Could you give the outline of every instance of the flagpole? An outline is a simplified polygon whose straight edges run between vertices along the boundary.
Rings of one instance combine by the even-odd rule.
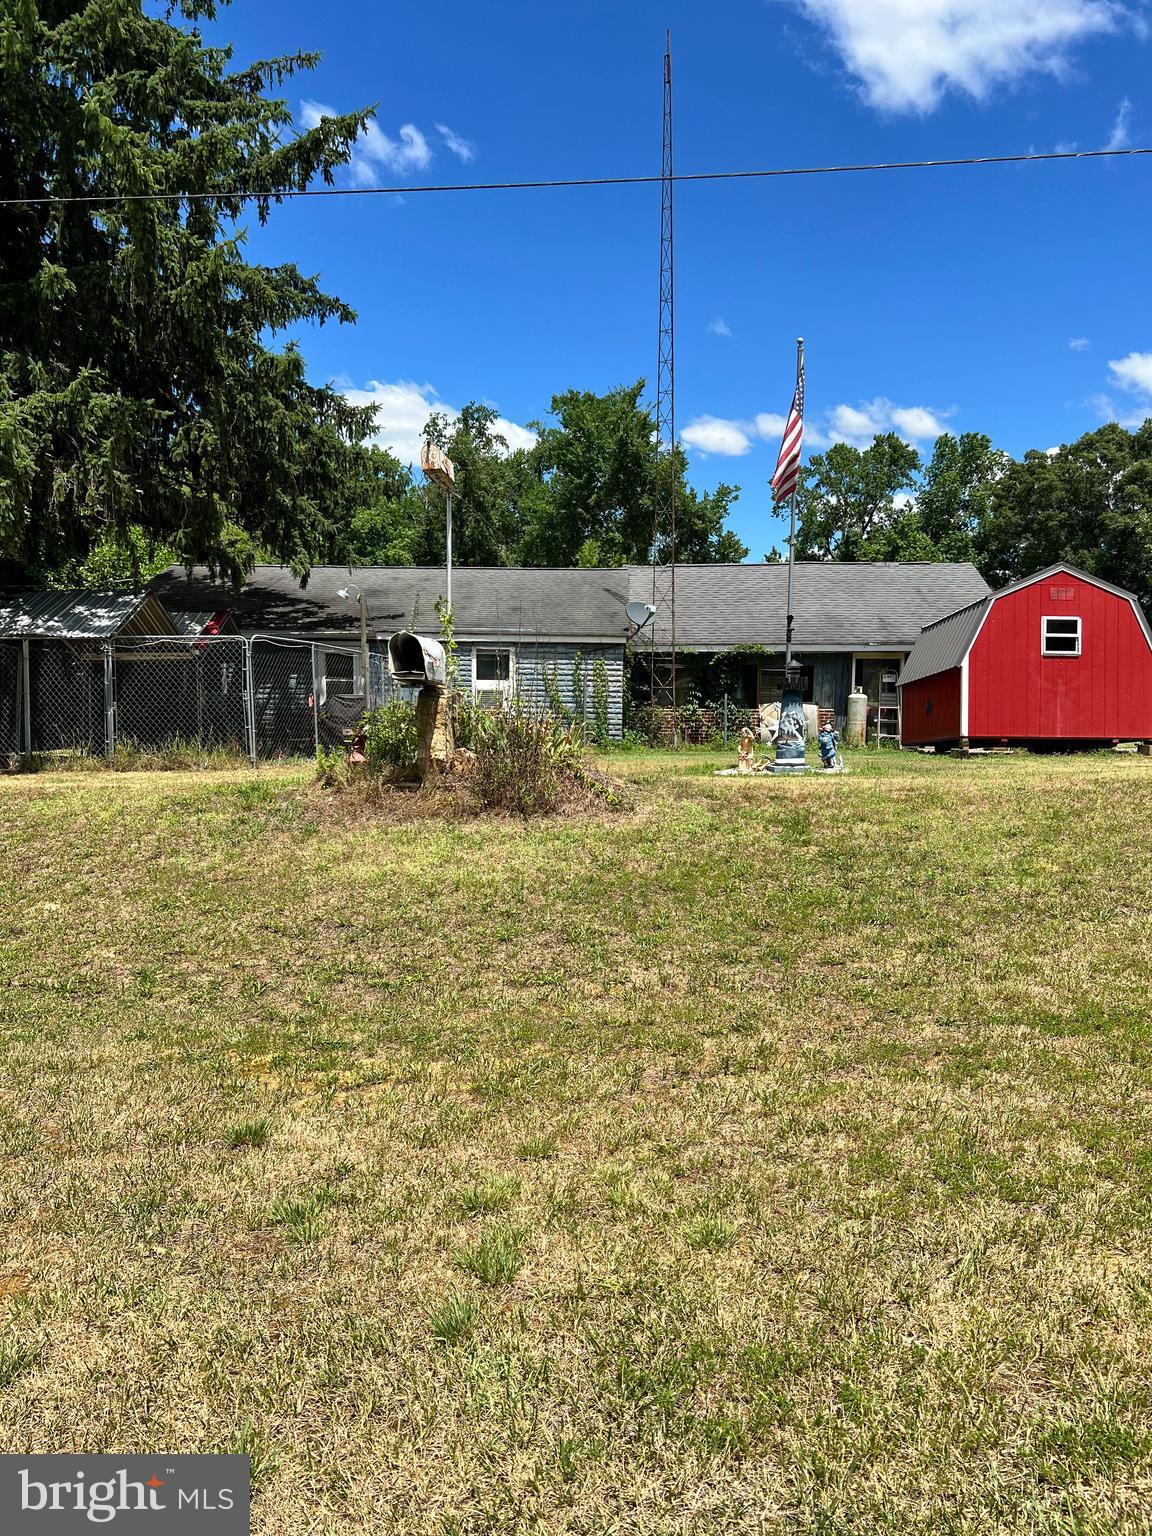
[[[796,510],[797,482],[790,497],[790,525],[787,585],[786,622],[785,673],[790,672],[792,665],[792,645],[794,620],[793,605],[796,523]],[[797,338],[797,391],[803,376],[804,356],[804,338]]]
[[[794,665],[792,644],[794,620],[793,606],[796,529],[796,500],[799,476],[799,460],[802,437],[796,447],[796,461],[788,465],[788,472],[795,476],[789,499],[790,523],[787,586],[785,663],[783,687],[777,729],[775,758],[772,770],[774,774],[802,774],[806,771],[805,744],[806,729],[800,671]],[[794,408],[799,410],[802,424],[804,405],[803,394],[804,338],[797,338],[797,370]]]

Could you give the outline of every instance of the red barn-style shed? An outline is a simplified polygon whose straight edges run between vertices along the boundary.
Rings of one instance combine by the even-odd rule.
[[[1062,563],[1013,584],[924,628],[899,676],[903,746],[961,744],[1152,741],[1152,629],[1135,595]]]

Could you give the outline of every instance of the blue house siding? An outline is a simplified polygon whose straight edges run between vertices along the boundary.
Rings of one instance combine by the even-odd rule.
[[[546,679],[553,671],[563,705],[576,720],[593,719],[593,672],[598,658],[603,660],[609,678],[608,727],[611,738],[620,739],[623,728],[624,646],[620,645],[533,642],[480,642],[478,649],[507,649],[512,652],[514,685],[521,698],[542,712],[551,711]],[[474,645],[463,640],[458,646],[461,687],[471,690]],[[578,656],[582,658],[583,692],[579,697],[574,688],[574,672]]]
[[[473,642],[466,639],[456,642],[460,688],[472,692],[474,650],[508,650],[512,652],[514,687],[522,699],[534,709],[551,713],[547,680],[553,673],[562,703],[572,719],[593,721],[593,675],[597,659],[603,659],[608,677],[608,727],[611,738],[620,740],[623,731],[624,645],[554,643],[531,641],[491,641]],[[371,648],[379,657],[377,677],[389,697],[415,698],[414,690],[400,688],[388,678],[385,646],[374,642]],[[583,679],[582,695],[577,693],[575,682],[578,656],[581,660]]]

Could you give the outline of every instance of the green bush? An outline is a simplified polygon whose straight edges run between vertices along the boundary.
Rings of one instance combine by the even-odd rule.
[[[365,714],[362,722],[365,734],[365,753],[369,771],[379,774],[394,768],[410,768],[416,763],[418,742],[416,724],[416,707],[414,703],[397,699]]]
[[[496,710],[476,710],[474,717],[473,749],[476,757],[473,785],[477,796],[483,806],[527,815],[551,812],[559,804],[566,782],[578,772],[583,744],[578,732],[530,709],[517,697]]]
[[[454,739],[456,747],[474,750],[477,718],[482,712],[471,693],[456,688],[451,694],[451,707],[453,723]]]
[[[317,750],[317,765],[316,774],[317,780],[323,787],[336,789],[346,787],[350,776],[349,764],[346,752],[340,748],[327,748],[321,745]]]

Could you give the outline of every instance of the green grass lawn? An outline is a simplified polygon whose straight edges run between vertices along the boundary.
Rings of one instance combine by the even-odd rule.
[[[710,756],[614,758],[637,792],[634,811],[537,822],[430,819],[409,803],[366,821],[322,798],[299,769],[211,775],[38,775],[0,780],[0,1046],[0,1449],[27,1451],[247,1450],[253,1456],[258,1533],[489,1533],[1076,1533],[1146,1533],[1152,1504],[1152,1137],[1150,1051],[1152,761],[1110,756],[949,761],[889,754],[851,757],[843,778],[718,780]]]

